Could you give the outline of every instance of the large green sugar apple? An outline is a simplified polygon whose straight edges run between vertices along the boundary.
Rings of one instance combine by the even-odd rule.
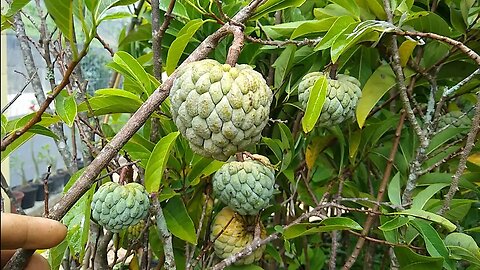
[[[246,159],[242,162],[238,161],[229,162],[223,165],[215,174],[213,178],[213,190],[216,197],[235,211],[242,215],[254,215],[264,208],[268,205],[273,193],[275,180],[274,175],[274,171],[270,166],[268,158],[258,155],[253,155],[253,159]]]
[[[353,116],[355,111],[356,106],[361,95],[360,83],[356,78],[342,74],[338,74],[336,79],[331,79],[327,74],[328,85],[325,102],[318,120],[317,121],[317,126],[330,126],[339,124]],[[306,109],[312,88],[317,80],[325,74],[321,72],[311,72],[304,76],[299,84],[298,88],[299,100],[303,108]]]
[[[137,183],[130,183],[122,186],[114,182],[109,182],[102,185],[94,195],[92,202],[92,218],[100,225],[113,232],[118,232],[129,227],[129,226],[137,224],[140,220],[144,219],[148,213],[150,203],[148,194],[143,186]]]
[[[225,207],[216,216],[212,224],[210,237],[211,241],[214,241],[214,249],[215,253],[218,257],[223,259],[237,253],[242,250],[252,242],[254,238],[256,225],[254,216],[242,216],[234,212],[230,207]],[[266,246],[264,244],[252,253],[238,261],[234,264],[241,265],[250,264],[259,260],[262,256]],[[266,238],[266,231],[262,224],[260,224],[260,238],[262,239]]]
[[[206,157],[210,157],[220,160],[226,160],[232,155],[259,141],[263,129],[268,122],[270,106],[273,95],[261,74],[255,71],[249,65],[237,65],[233,67],[227,64],[221,64],[215,60],[207,59],[187,64],[179,68],[170,93],[171,107],[173,119],[180,132],[189,142],[190,146],[195,153]]]

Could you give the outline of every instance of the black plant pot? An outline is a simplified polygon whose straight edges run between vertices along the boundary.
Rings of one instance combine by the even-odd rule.
[[[44,185],[43,183],[33,183],[35,184],[31,184],[36,188],[36,201],[44,201],[45,196]]]
[[[63,176],[60,176],[56,174],[51,174],[48,179],[47,181],[48,185],[48,190],[50,194],[56,194],[61,192],[62,191],[63,183]],[[43,176],[42,174],[42,179],[45,179],[46,175],[45,173]]]
[[[20,191],[24,193],[24,196],[22,200],[21,206],[23,209],[27,209],[33,207],[35,203],[36,200],[37,188],[32,185],[28,184],[30,185],[25,185],[17,187],[15,190]]]
[[[63,186],[67,186],[66,185],[70,179],[71,175],[69,174],[67,170],[62,169],[58,169],[57,171],[57,175],[60,175],[58,176],[63,177]]]

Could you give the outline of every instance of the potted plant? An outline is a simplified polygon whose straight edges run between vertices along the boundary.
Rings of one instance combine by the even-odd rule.
[[[20,159],[16,157],[12,157],[12,163],[16,168],[16,172],[20,175],[22,184],[13,188],[12,191],[17,191],[16,196],[21,197],[21,196],[18,192],[23,193],[23,198],[21,198],[21,207],[24,209],[32,208],[36,200],[37,188],[27,181],[26,175],[24,167],[25,161]]]
[[[25,195],[23,192],[16,190],[12,190],[12,193],[16,200],[19,205],[23,204],[22,203],[22,201]],[[13,203],[13,201],[11,201],[10,204],[11,213],[17,213],[17,211],[16,207]]]

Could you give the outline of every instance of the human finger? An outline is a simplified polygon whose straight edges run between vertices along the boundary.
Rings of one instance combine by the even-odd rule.
[[[26,270],[49,270],[50,268],[48,261],[42,256],[38,253],[34,253],[29,260],[29,261],[25,269]],[[13,255],[15,252],[15,250],[1,250],[1,267],[3,268],[8,261]]]
[[[67,227],[60,222],[45,218],[26,216],[6,213],[2,213],[1,216],[2,221],[1,224],[1,249],[14,249],[18,248],[33,249],[44,249],[56,246],[65,238],[67,231]]]

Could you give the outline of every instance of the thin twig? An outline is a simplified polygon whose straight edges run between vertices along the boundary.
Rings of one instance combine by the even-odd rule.
[[[102,45],[110,54],[111,57],[113,57],[115,53],[108,43],[104,42],[106,41],[100,37],[98,33],[95,36],[95,37]]]
[[[31,77],[30,77],[26,83],[22,88],[10,102],[4,106],[5,107],[1,109],[1,113],[3,114],[18,98],[22,95],[24,91],[27,87],[32,81],[35,75],[36,76],[37,76],[37,72],[36,72],[34,73],[33,73]]]
[[[48,184],[48,180],[50,176],[51,172],[51,165],[48,165],[47,170],[47,172],[42,182],[43,182],[44,194],[44,212],[43,216],[46,217],[48,216],[49,212],[49,195]]]

